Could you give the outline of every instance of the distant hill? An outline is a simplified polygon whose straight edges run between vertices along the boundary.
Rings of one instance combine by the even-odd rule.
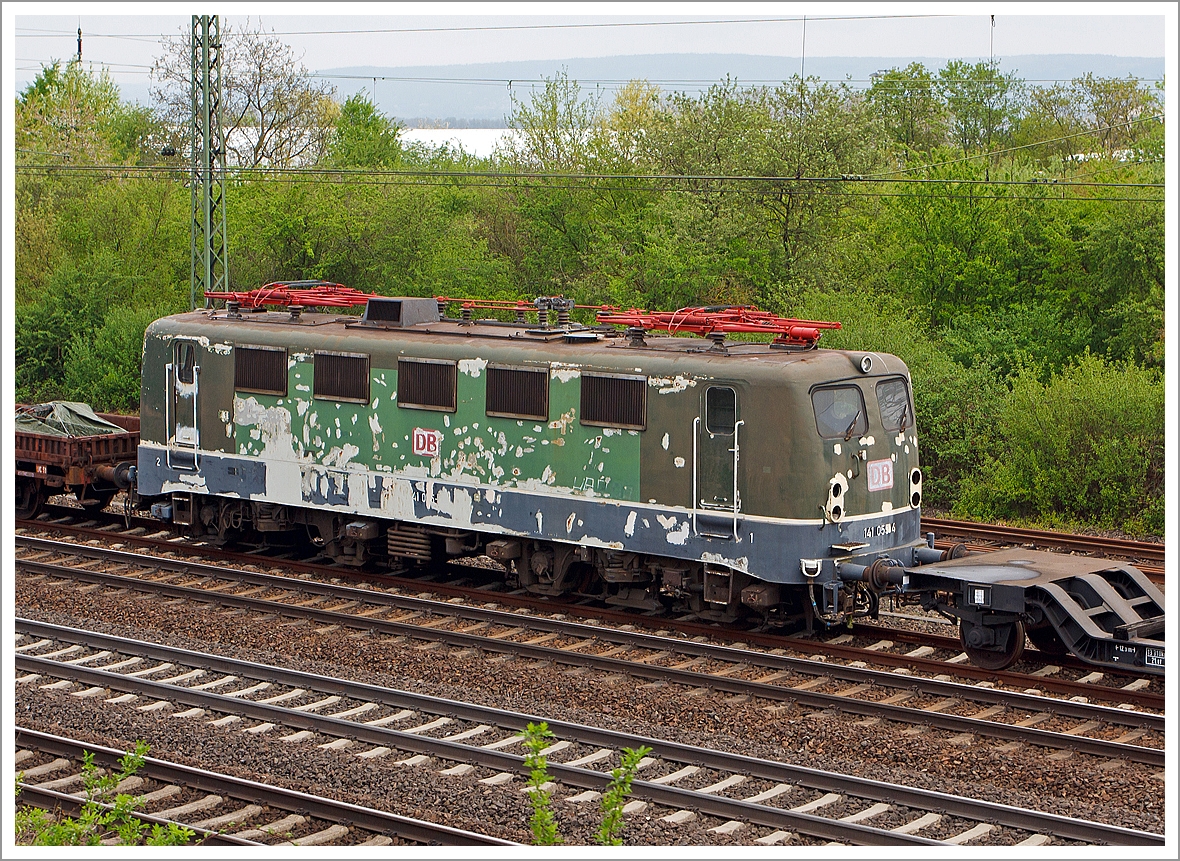
[[[341,100],[364,89],[383,112],[412,127],[503,128],[505,117],[511,110],[511,93],[527,99],[531,87],[564,68],[589,91],[600,81],[608,99],[616,83],[642,77],[670,91],[699,92],[729,76],[741,84],[776,84],[800,72],[800,58],[736,54],[652,54],[555,60],[389,67],[362,66],[325,69],[317,72],[335,84]],[[1090,54],[1037,54],[998,58],[1001,68],[1032,82],[1069,80],[1089,72],[1102,77],[1134,76],[1157,81],[1164,77],[1163,57],[1124,57]],[[805,74],[832,81],[851,80],[853,86],[866,87],[873,72],[920,62],[933,72],[945,65],[947,57],[806,57]],[[147,104],[147,83],[120,85],[123,98]],[[972,63],[985,58],[963,57]],[[468,79],[463,82],[445,82],[455,78]]]
[[[526,99],[531,87],[564,68],[589,91],[599,84],[608,98],[618,82],[639,78],[647,79],[669,91],[699,92],[729,76],[741,84],[776,84],[800,72],[800,58],[733,54],[655,54],[645,55],[451,65],[395,67],[348,67],[320,70],[343,98],[365,89],[382,111],[411,126],[502,127],[511,107],[511,93]],[[1089,72],[1102,77],[1139,77],[1161,81],[1164,73],[1163,57],[1121,57],[1106,55],[1042,54],[998,58],[1000,67],[1031,82],[1069,80]],[[947,57],[807,57],[804,74],[832,81],[849,80],[855,87],[867,87],[873,72],[920,62],[933,72],[945,65]],[[463,82],[445,82],[455,78],[468,79]],[[987,58],[966,57],[971,62]]]

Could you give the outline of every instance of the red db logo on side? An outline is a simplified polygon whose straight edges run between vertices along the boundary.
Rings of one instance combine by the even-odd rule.
[[[441,438],[441,432],[419,428],[414,428],[412,442],[413,453],[420,456],[431,457],[438,457]]]
[[[893,462],[889,459],[868,462],[867,469],[868,487],[869,491],[887,490],[893,487]]]

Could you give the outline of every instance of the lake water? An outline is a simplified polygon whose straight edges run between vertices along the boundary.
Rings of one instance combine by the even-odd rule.
[[[454,147],[460,147],[470,154],[479,157],[490,156],[502,138],[514,132],[510,129],[468,128],[470,129],[408,129],[402,132],[401,139],[409,143],[421,143],[433,148],[445,144]]]

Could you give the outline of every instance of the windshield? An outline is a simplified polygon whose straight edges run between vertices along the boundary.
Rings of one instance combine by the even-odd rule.
[[[897,431],[913,426],[914,418],[910,404],[908,389],[905,381],[900,378],[894,378],[877,383],[876,391],[882,424],[885,429],[891,431]]]
[[[860,388],[852,385],[819,389],[813,392],[812,396],[817,428],[823,438],[848,438],[861,435],[867,430],[867,420]]]

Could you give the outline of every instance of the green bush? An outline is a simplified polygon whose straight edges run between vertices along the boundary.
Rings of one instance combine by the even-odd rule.
[[[142,805],[142,799],[117,791],[118,786],[142,768],[149,746],[140,739],[135,749],[120,758],[118,770],[104,774],[95,766],[93,753],[85,750],[83,770],[84,800],[77,818],[55,818],[41,808],[24,807],[17,810],[15,821],[15,842],[19,845],[50,846],[96,846],[111,838],[119,845],[138,845],[141,841],[150,846],[186,845],[196,832],[175,823],[165,825],[155,824],[148,830],[146,823],[136,817],[134,811]],[[17,798],[20,793],[18,773]]]
[[[977,475],[967,478],[954,513],[977,518],[1034,518],[1046,523],[1070,526],[1085,524],[1143,534],[1162,534],[1164,522],[1164,386],[1160,373],[1129,363],[1113,363],[1089,354],[1043,383],[1035,368],[1023,368],[998,413],[994,447]]]

